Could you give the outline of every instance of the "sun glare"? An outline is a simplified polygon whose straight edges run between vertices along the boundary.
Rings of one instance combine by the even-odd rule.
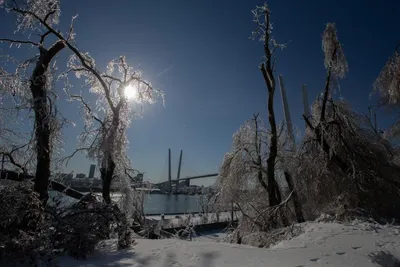
[[[130,84],[131,85],[126,86],[124,90],[124,93],[127,98],[127,99],[132,100],[137,100],[138,96],[138,92],[136,87]]]

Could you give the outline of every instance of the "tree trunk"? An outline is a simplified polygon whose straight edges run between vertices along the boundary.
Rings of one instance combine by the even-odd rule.
[[[270,50],[269,43],[271,39],[270,32],[270,15],[269,11],[265,13],[265,32],[264,45],[265,63],[262,63],[260,67],[265,82],[268,90],[268,118],[271,130],[271,134],[269,151],[269,155],[267,161],[267,172],[269,203],[270,206],[275,206],[279,204],[278,197],[277,199],[276,193],[275,166],[277,154],[278,141],[277,136],[277,129],[274,111],[274,97],[275,89],[276,85],[275,80],[273,73],[273,52]]]
[[[33,100],[33,106],[35,117],[35,132],[37,160],[34,189],[39,195],[43,203],[46,203],[48,198],[48,187],[50,175],[51,151],[50,146],[51,128],[50,121],[51,111],[48,106],[48,100],[46,84],[46,73],[52,59],[65,47],[65,43],[61,41],[58,41],[48,50],[42,47],[39,48],[40,52],[40,55],[32,74],[30,82],[30,89]]]
[[[323,133],[321,129],[321,124],[320,124],[315,127],[314,127],[308,119],[308,118],[303,115],[303,117],[307,125],[314,133],[316,137],[316,140],[326,154],[330,156],[330,161],[336,164],[343,172],[343,173],[347,173],[350,168],[345,161],[343,161],[336,153],[330,154],[331,149],[329,145],[323,135]]]
[[[275,163],[277,155],[277,129],[274,111],[274,103],[275,81],[272,72],[272,70],[269,65],[269,60],[266,68],[263,63],[261,68],[268,90],[268,116],[269,122],[271,129],[271,134],[269,151],[269,155],[267,161],[267,171],[269,203],[270,206],[275,206],[279,204],[279,202],[276,193],[275,166]]]
[[[294,184],[291,176],[289,172],[285,171],[284,174],[286,181],[288,185],[289,189],[292,193],[293,203],[298,224],[299,223],[305,222],[303,214],[301,205],[297,192],[294,188]]]
[[[323,122],[325,119],[326,110],[326,106],[329,94],[330,85],[332,72],[332,67],[335,56],[337,49],[337,45],[336,45],[332,54],[331,58],[332,64],[329,68],[328,73],[326,79],[325,85],[324,94],[322,105],[320,118],[320,122]]]
[[[258,114],[256,115],[254,115],[255,129],[255,137],[254,142],[255,148],[257,155],[257,162],[255,162],[259,169],[258,168],[258,172],[257,176],[258,180],[261,185],[267,192],[268,194],[268,186],[265,182],[263,177],[262,164],[261,145],[261,141],[258,135],[259,128],[258,123]]]
[[[107,160],[107,161],[100,170],[101,174],[101,178],[103,182],[102,189],[102,195],[103,199],[106,204],[111,204],[111,199],[110,192],[111,184],[115,168],[115,164],[111,156],[112,155],[110,155]]]
[[[269,156],[267,160],[268,175],[268,179],[269,195],[270,206],[274,206],[279,204],[278,197],[277,199],[276,192],[275,167],[275,163],[277,155],[277,131],[274,112],[273,103],[273,99],[274,95],[273,91],[269,91],[268,102],[269,121],[271,128],[271,134],[270,147]]]
[[[276,197],[279,204],[280,202],[281,204],[282,200],[281,194],[279,186],[275,180],[275,182]]]

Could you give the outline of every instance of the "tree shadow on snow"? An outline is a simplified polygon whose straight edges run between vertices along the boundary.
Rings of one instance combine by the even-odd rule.
[[[68,259],[61,260],[62,264],[60,264],[60,267],[86,266],[95,267],[101,267],[105,266],[112,267],[117,267],[132,266],[132,262],[137,263],[141,266],[150,266],[150,262],[153,257],[151,256],[144,257],[140,257],[138,254],[131,250],[125,250],[114,252],[109,252],[104,254],[100,257],[96,257],[96,254],[86,260],[78,260],[68,257]]]
[[[61,260],[60,267],[86,266],[89,267],[101,267],[105,266],[112,267],[125,267],[134,265],[135,266],[145,267],[160,266],[160,262],[158,257],[152,256],[146,256],[142,257],[137,253],[133,250],[126,249],[121,251],[109,252],[94,255],[86,260],[78,260],[71,258],[65,258]],[[219,256],[219,252],[206,252],[199,254],[200,258],[201,266],[206,267],[211,267],[216,266],[214,262]],[[164,267],[183,266],[179,261],[175,253],[170,252],[165,255],[166,256],[162,265]]]
[[[383,267],[400,267],[400,260],[398,259],[393,255],[389,252],[381,251],[373,253],[372,253],[369,255],[373,263],[375,263]]]
[[[219,253],[217,252],[206,252],[201,254],[202,266],[205,267],[213,267],[214,265],[214,260],[219,257]],[[181,266],[178,261],[177,262],[176,255],[173,253],[167,253],[166,261],[164,263],[163,267],[170,267],[177,266],[177,265]],[[149,266],[151,265],[146,265]]]

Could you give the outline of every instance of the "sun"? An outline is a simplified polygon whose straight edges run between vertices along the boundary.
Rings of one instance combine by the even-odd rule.
[[[138,98],[138,92],[137,87],[131,84],[128,84],[124,89],[124,94],[127,99],[132,100],[137,100]]]

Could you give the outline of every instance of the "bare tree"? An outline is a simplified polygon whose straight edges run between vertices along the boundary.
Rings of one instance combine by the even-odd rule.
[[[279,193],[279,189],[276,184],[275,173],[275,165],[278,152],[278,137],[274,106],[274,98],[276,86],[275,76],[274,78],[275,53],[278,48],[283,48],[284,45],[277,44],[275,40],[272,36],[272,25],[270,19],[270,10],[267,4],[262,5],[264,6],[258,6],[252,11],[257,27],[253,34],[252,38],[258,38],[264,43],[264,57],[265,61],[259,66],[262,73],[264,80],[268,90],[268,118],[270,129],[270,137],[269,150],[267,162],[267,171],[268,189],[269,205],[272,206],[278,205],[280,201]]]

